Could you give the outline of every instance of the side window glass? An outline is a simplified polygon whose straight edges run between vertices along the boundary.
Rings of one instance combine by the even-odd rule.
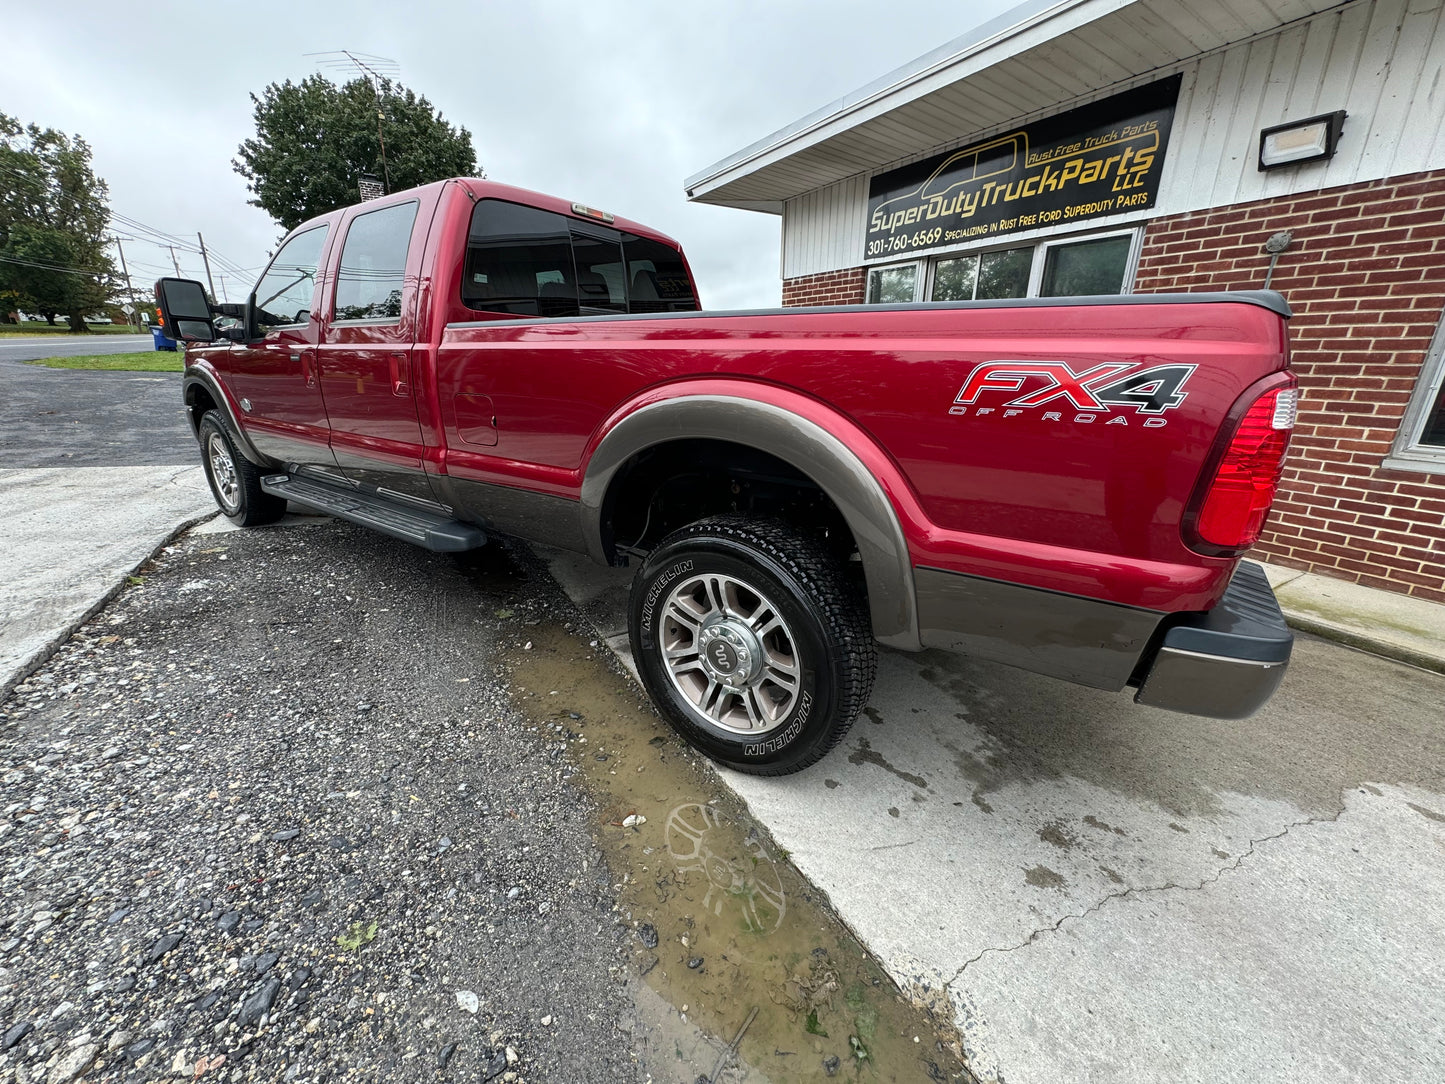
[[[698,305],[694,290],[680,253],[669,246],[657,241],[623,234],[629,309],[633,313],[649,313],[679,311],[697,311]]]
[[[263,335],[277,327],[309,324],[321,251],[328,228],[323,225],[294,236],[284,244],[259,282],[254,293],[256,330]]]
[[[574,316],[578,314],[578,289],[570,228],[565,216],[500,200],[480,200],[472,213],[461,291],[463,303],[474,310],[523,316]]]
[[[408,202],[359,215],[350,223],[342,251],[336,285],[335,320],[399,320],[407,254],[418,207],[417,202]]]

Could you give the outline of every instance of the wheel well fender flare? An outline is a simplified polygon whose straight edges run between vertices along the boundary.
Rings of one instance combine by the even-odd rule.
[[[752,447],[778,457],[810,477],[837,506],[855,539],[863,566],[874,635],[880,642],[910,651],[921,648],[911,558],[898,513],[880,481],[852,448],[823,425],[779,404],[734,395],[707,393],[663,398],[635,408],[615,422],[596,445],[586,465],[580,498],[583,531],[591,557],[605,564],[610,559],[602,535],[602,518],[610,487],[629,458],[647,448],[678,439],[710,439]],[[839,427],[859,432],[839,417]]]
[[[269,468],[274,465],[273,461],[258,451],[240,424],[230,399],[217,375],[207,366],[193,364],[187,367],[183,381],[183,396],[192,432],[196,435],[201,420],[196,408],[196,399],[202,390],[222,414],[239,449],[246,459],[259,467]]]

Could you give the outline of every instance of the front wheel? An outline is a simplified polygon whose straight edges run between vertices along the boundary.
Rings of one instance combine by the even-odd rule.
[[[781,523],[740,516],[723,516],[694,523],[668,536],[649,555],[631,586],[629,631],[634,655],[648,693],[675,730],[694,747],[725,766],[755,775],[781,775],[797,771],[819,760],[841,740],[871,694],[877,660],[866,608],[837,561],[820,542]]]
[[[221,511],[239,526],[248,527],[270,523],[280,518],[286,510],[286,500],[265,492],[260,485],[261,471],[238,451],[234,441],[217,412],[212,410],[205,413],[198,427],[197,435],[201,446],[203,464],[209,485]]]

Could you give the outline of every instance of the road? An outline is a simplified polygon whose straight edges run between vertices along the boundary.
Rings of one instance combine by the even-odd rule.
[[[76,356],[135,352],[152,349],[153,341],[150,335],[118,335],[74,335],[20,336],[0,335],[0,360],[22,361],[61,356]]]

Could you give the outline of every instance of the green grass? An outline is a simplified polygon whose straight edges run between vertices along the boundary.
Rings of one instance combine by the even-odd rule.
[[[184,367],[184,355],[179,351],[152,351],[143,352],[55,357],[24,362],[28,364],[57,369],[70,369],[116,371],[181,372]]]
[[[54,327],[41,321],[34,322],[26,321],[16,324],[8,324],[0,323],[0,336],[5,334],[22,336],[55,334],[64,335],[74,334],[66,321],[60,319]],[[109,324],[111,325],[88,325],[89,329],[85,334],[107,335],[144,333],[144,330],[138,332],[135,326]]]

